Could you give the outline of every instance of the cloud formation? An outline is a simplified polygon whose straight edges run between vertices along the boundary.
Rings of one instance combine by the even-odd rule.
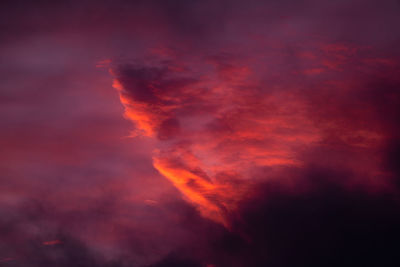
[[[0,94],[0,234],[0,266],[204,266],[208,267],[275,266],[398,266],[397,248],[399,216],[399,151],[400,21],[398,1],[353,0],[319,1],[156,0],[84,0],[76,1],[2,1],[0,11],[0,76],[2,83]],[[111,88],[112,83],[121,97]]]
[[[396,114],[398,97],[398,63],[395,59],[375,58],[371,49],[342,44],[309,44],[312,50],[298,46],[294,60],[302,60],[302,65],[283,66],[278,62],[275,66],[291,77],[283,81],[267,70],[257,69],[263,64],[264,58],[257,59],[255,54],[247,54],[246,60],[239,60],[245,56],[222,53],[218,55],[196,55],[176,54],[164,56],[162,60],[155,54],[149,61],[131,64],[116,64],[111,71],[115,75],[114,87],[120,91],[121,100],[125,107],[125,116],[136,124],[137,133],[159,140],[153,159],[153,166],[180,190],[188,200],[194,203],[203,215],[228,226],[225,216],[235,209],[237,203],[246,193],[248,187],[266,179],[282,169],[296,166],[301,168],[311,161],[318,161],[330,167],[344,168],[357,173],[364,172],[365,178],[360,174],[346,182],[374,186],[388,182],[379,160],[381,150],[397,131],[394,117],[386,121],[383,114]],[[277,47],[273,52],[282,54],[284,49]],[[317,72],[307,65],[320,65]],[[282,178],[282,183],[290,182],[290,177]],[[325,152],[325,156],[319,160],[315,158]],[[262,172],[265,177],[257,178]]]

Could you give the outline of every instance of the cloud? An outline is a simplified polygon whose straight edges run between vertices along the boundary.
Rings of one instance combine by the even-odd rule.
[[[2,82],[0,115],[1,133],[0,225],[3,238],[0,242],[0,264],[14,266],[78,265],[87,266],[265,266],[396,265],[393,242],[398,236],[394,225],[398,224],[399,156],[399,4],[395,1],[295,1],[130,1],[2,1],[0,11],[0,75]],[[122,109],[134,126],[131,138],[127,138],[131,124],[122,119]],[[121,98],[111,89],[112,78]],[[111,78],[106,70],[111,67]]]
[[[248,187],[272,178],[280,169],[295,166],[300,168],[312,160],[331,168],[348,169],[358,174],[347,182],[383,188],[389,181],[382,171],[382,163],[373,156],[382,157],[381,150],[396,131],[391,125],[397,125],[394,117],[397,111],[398,95],[397,63],[387,64],[384,60],[362,66],[358,64],[373,55],[374,51],[368,56],[360,48],[350,44],[336,43],[329,44],[311,43],[314,53],[320,54],[313,64],[323,64],[325,58],[340,58],[340,68],[327,69],[317,77],[310,77],[301,70],[309,68],[307,64],[286,65],[277,60],[276,67],[291,77],[283,82],[275,77],[275,73],[259,68],[263,60],[250,53],[245,55],[224,53],[211,55],[163,54],[164,59],[158,59],[159,55],[149,55],[149,59],[140,66],[121,65],[117,62],[111,70],[115,77],[115,87],[119,90],[126,117],[136,123],[139,133],[159,139],[153,158],[153,166],[180,190],[188,201],[193,203],[204,216],[230,227],[226,217],[237,208],[237,204],[247,193]],[[307,48],[298,47],[294,55],[302,55]],[[286,54],[286,49],[277,47],[275,52]],[[290,178],[278,177],[282,183],[290,182]]]

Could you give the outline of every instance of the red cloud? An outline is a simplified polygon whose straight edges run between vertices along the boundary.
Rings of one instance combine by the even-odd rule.
[[[204,216],[227,225],[226,215],[235,209],[237,201],[243,198],[249,188],[255,181],[254,174],[261,169],[274,169],[284,166],[300,167],[308,160],[303,154],[318,147],[330,146],[339,147],[339,142],[348,153],[356,157],[353,167],[362,161],[360,153],[372,153],[381,145],[385,132],[370,110],[374,103],[357,97],[365,94],[365,89],[360,86],[365,83],[357,76],[335,75],[335,67],[330,71],[317,68],[309,70],[306,64],[303,71],[298,71],[284,83],[268,78],[269,74],[256,69],[261,62],[255,59],[249,60],[222,53],[221,55],[200,57],[172,55],[169,59],[147,61],[142,63],[115,66],[112,71],[115,77],[114,86],[120,93],[121,100],[125,107],[125,116],[137,125],[137,133],[158,139],[159,144],[153,158],[154,167],[180,190],[186,199],[196,205]],[[342,44],[326,44],[316,50],[320,55],[322,65],[326,65],[327,59],[340,57],[342,69],[351,72],[356,63],[364,60],[355,47],[348,47]],[[301,74],[321,74],[318,81]],[[286,68],[287,73],[291,73],[291,67],[278,65],[277,68]],[[368,64],[363,71],[375,71]],[[376,164],[371,164],[371,168],[377,173]],[[313,57],[314,65],[319,60]],[[349,103],[358,103],[354,107]]]

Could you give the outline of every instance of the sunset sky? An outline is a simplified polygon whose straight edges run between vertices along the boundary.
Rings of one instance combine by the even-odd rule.
[[[0,266],[16,267],[275,267],[400,266],[400,0],[279,0],[107,0],[33,1],[3,0],[0,7]]]

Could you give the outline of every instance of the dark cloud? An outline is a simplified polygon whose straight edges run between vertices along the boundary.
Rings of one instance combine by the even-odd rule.
[[[170,62],[159,62],[156,67],[150,66],[146,66],[142,64],[138,66],[130,65],[119,66],[116,72],[116,77],[123,87],[124,89],[122,93],[128,95],[126,96],[135,101],[156,105],[169,105],[174,104],[185,96],[183,91],[188,85],[192,85],[197,81],[192,77],[180,77],[180,75],[168,69],[168,67],[174,67]],[[176,99],[172,98],[176,95]]]
[[[8,207],[3,204],[0,210],[1,217],[0,224],[0,229],[2,237],[0,244],[1,251],[0,256],[0,261],[3,266],[81,266],[124,266],[107,260],[99,253],[94,251],[81,241],[67,233],[64,233],[61,225],[54,224],[54,210],[50,209],[41,203],[34,200],[29,200],[16,207],[14,206]]]
[[[201,233],[209,238],[203,250],[208,252],[201,259],[197,259],[198,255],[194,252],[193,260],[197,265],[189,261],[187,266],[206,266],[206,262],[215,266],[273,266],[277,267],[292,266],[397,266],[399,262],[396,243],[400,236],[400,232],[397,227],[400,222],[399,201],[398,194],[372,194],[359,189],[347,189],[337,181],[345,178],[346,174],[327,169],[312,167],[306,170],[295,170],[285,175],[295,175],[303,181],[297,185],[304,188],[304,181],[311,186],[302,192],[286,186],[279,182],[267,183],[258,187],[249,199],[241,203],[237,214],[231,217],[233,228],[229,230],[221,230],[217,233],[207,232]],[[170,266],[169,262],[179,261],[180,257],[171,255],[164,260],[160,266]]]
[[[269,185],[267,191],[260,191],[261,199],[256,199],[246,204],[238,228],[250,237],[249,243],[239,244],[235,251],[239,254],[243,253],[240,266],[261,266],[265,265],[278,266],[339,266],[382,266],[396,266],[399,262],[396,251],[395,244],[400,234],[396,226],[399,222],[400,216],[398,209],[399,203],[395,196],[373,196],[364,192],[348,191],[342,188],[333,182],[327,181],[333,174],[332,169],[310,174],[314,188],[306,194],[294,194],[279,192],[279,188]],[[332,177],[337,180],[342,177]]]
[[[62,266],[90,266],[97,267],[147,266],[170,252],[171,247],[180,247],[198,234],[194,231],[180,228],[181,226],[196,222],[192,227],[203,230],[209,223],[200,218],[194,208],[181,200],[175,200],[167,197],[163,203],[152,208],[129,205],[124,212],[130,215],[121,215],[122,200],[115,196],[110,199],[98,198],[91,200],[86,199],[86,203],[72,209],[62,210],[58,201],[58,206],[35,199],[19,200],[19,204],[13,203],[7,205],[3,203],[0,207],[0,233],[3,237],[0,241],[0,266]],[[169,217],[170,225],[166,226],[164,216]],[[138,218],[134,218],[138,212],[142,213]],[[72,198],[68,201],[71,205]],[[178,210],[180,214],[175,214]]]
[[[149,267],[201,267],[202,265],[194,260],[189,259],[185,259],[185,257],[181,257],[177,255],[171,254],[167,257],[156,263],[148,266]]]
[[[394,138],[388,140],[384,150],[383,160],[384,168],[388,170],[390,172],[393,184],[397,186],[397,188],[400,188],[400,140],[399,138],[395,139]]]
[[[155,90],[157,90],[156,86],[159,84],[162,79],[165,74],[166,70],[161,69],[157,68],[138,68],[126,66],[119,69],[117,76],[119,80],[124,87],[125,93],[130,95],[134,99],[139,102],[152,103],[157,103],[159,100]],[[161,89],[161,93],[163,93],[164,89]]]
[[[178,135],[180,127],[179,121],[177,119],[173,118],[165,120],[160,124],[158,131],[157,129],[158,134],[159,135],[157,135],[160,140],[165,140],[169,139]]]

